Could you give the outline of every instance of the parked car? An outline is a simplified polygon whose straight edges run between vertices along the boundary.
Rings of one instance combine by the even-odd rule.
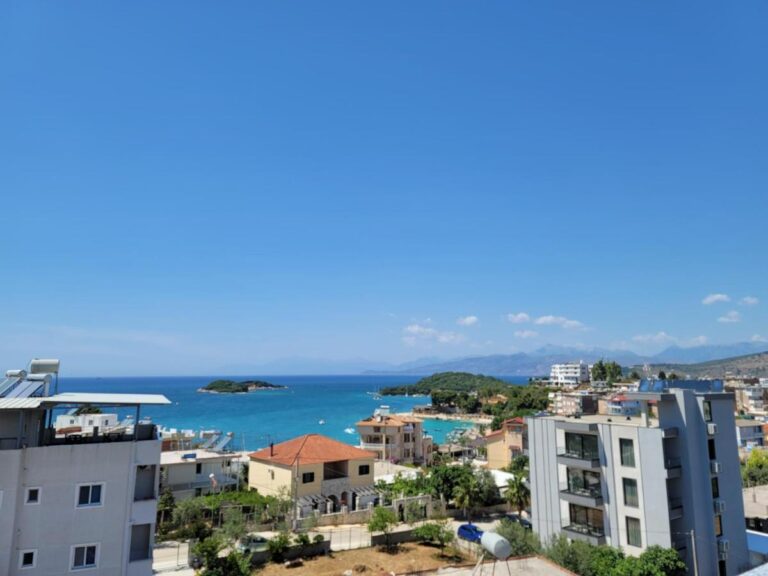
[[[468,541],[473,542],[479,543],[483,534],[483,531],[479,529],[474,525],[470,523],[460,525],[457,531],[458,537]]]
[[[247,553],[262,551],[267,550],[268,539],[258,534],[247,534],[247,535],[238,540],[236,544],[236,548],[238,552]]]
[[[522,517],[516,513],[509,513],[504,516],[508,519],[513,522],[518,523],[524,528],[528,530],[532,530],[532,523],[527,519]]]

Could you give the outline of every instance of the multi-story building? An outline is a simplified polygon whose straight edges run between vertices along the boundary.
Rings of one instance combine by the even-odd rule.
[[[512,462],[513,458],[527,453],[527,438],[525,421],[521,418],[514,418],[503,421],[500,429],[488,434],[483,437],[487,455],[487,466],[491,469],[500,469],[505,468]]]
[[[598,413],[613,416],[637,416],[640,412],[640,401],[628,399],[625,394],[620,393],[603,397],[598,400]]]
[[[237,487],[240,478],[240,472],[242,465],[239,460],[239,454],[228,452],[218,452],[202,449],[175,451],[163,451],[160,456],[160,492],[169,489],[177,501]]]
[[[377,499],[377,493],[374,488],[374,454],[318,434],[307,434],[282,443],[272,445],[249,455],[249,487],[267,495],[286,495],[294,500],[301,517],[305,517],[316,511],[321,514],[365,509]]]
[[[742,387],[736,387],[733,389],[735,397],[737,411],[757,416],[765,416],[766,414],[764,398],[767,391],[765,387],[761,386],[746,386]]]
[[[433,458],[433,438],[424,432],[422,419],[406,416],[390,414],[389,407],[383,405],[369,418],[357,422],[356,426],[361,439],[360,447],[375,454],[377,459],[401,463],[430,465]]]
[[[149,576],[152,572],[152,553],[156,516],[160,444],[154,425],[141,423],[139,415],[141,405],[170,403],[162,396],[137,394],[56,393],[53,383],[58,372],[58,361],[32,361],[28,371],[14,371],[0,385],[0,574],[12,576],[56,576],[82,570],[101,576]],[[134,426],[60,434],[52,425],[58,414],[85,406],[95,406],[135,410],[136,417]]]
[[[638,555],[650,545],[677,548],[692,573],[702,576],[737,574],[749,567],[733,409],[733,394],[722,392],[722,381],[642,382],[637,392],[627,393],[628,399],[640,401],[640,416],[533,417],[528,420],[532,522],[543,542],[561,533],[569,538],[620,547],[628,554]],[[655,418],[649,410],[649,403],[655,406]]]
[[[590,381],[590,373],[589,366],[581,360],[577,363],[572,363],[554,364],[551,366],[550,379],[550,384],[561,386],[576,386],[582,383]]]
[[[579,414],[594,414],[598,412],[598,402],[599,396],[594,394],[574,392],[570,393],[558,392],[553,392],[549,394],[549,411],[553,414],[558,415],[569,416]]]
[[[764,446],[764,435],[763,428],[764,422],[751,419],[735,419],[737,443],[739,448],[747,448],[760,447]]]

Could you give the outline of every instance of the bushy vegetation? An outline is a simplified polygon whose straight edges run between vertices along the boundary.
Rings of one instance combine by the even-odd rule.
[[[371,533],[380,532],[384,534],[385,538],[386,548],[390,550],[391,546],[390,538],[392,531],[397,524],[398,521],[397,516],[391,508],[385,507],[375,507],[368,523],[368,529]]]
[[[421,542],[434,543],[438,545],[442,556],[445,546],[453,542],[455,536],[449,520],[445,519],[441,519],[430,522],[424,524],[413,531],[414,536]]]
[[[535,385],[528,385],[524,386],[509,386],[503,394],[507,397],[507,401],[483,406],[482,411],[486,414],[493,416],[491,427],[492,431],[500,429],[503,421],[512,418],[528,416],[547,409],[549,401],[548,396],[550,389]]]
[[[755,486],[768,484],[768,452],[760,449],[753,449],[746,460],[741,467],[742,478],[744,486]]]
[[[617,363],[613,361],[605,362],[601,359],[594,363],[592,367],[591,374],[592,380],[597,381],[606,381],[610,384],[621,380],[623,371],[621,366]]]
[[[505,391],[510,385],[502,380],[493,377],[463,372],[442,372],[423,378],[413,385],[388,387],[381,390],[381,395],[396,395],[413,394],[432,395],[435,391],[468,392],[478,392],[481,397]]]
[[[281,389],[286,386],[276,385],[268,382],[256,380],[249,380],[240,382],[229,380],[220,379],[211,382],[201,389],[202,390],[221,393],[243,393],[259,389]]]

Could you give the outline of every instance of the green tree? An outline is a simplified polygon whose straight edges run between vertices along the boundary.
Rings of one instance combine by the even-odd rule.
[[[98,414],[102,414],[102,410],[100,407],[91,405],[90,404],[86,404],[81,406],[75,410],[74,415]]]
[[[621,550],[608,546],[600,546],[592,548],[589,561],[589,576],[610,576],[614,574],[614,570],[624,561],[624,555]]]
[[[230,507],[224,511],[221,531],[224,536],[230,545],[232,545],[246,534],[247,530],[244,516],[240,508],[234,507]]]
[[[227,556],[216,558],[212,564],[204,569],[200,576],[249,576],[252,570],[251,563],[251,556],[235,551],[231,551]]]
[[[373,511],[372,515],[368,523],[368,530],[371,532],[379,532],[385,535],[385,545],[388,551],[392,548],[390,543],[391,533],[397,522],[397,517],[394,511],[388,507],[376,507]]]
[[[476,477],[472,475],[463,480],[454,490],[454,501],[457,507],[463,510],[464,516],[470,522],[470,513],[478,504],[481,500],[482,496],[480,486]]]
[[[642,576],[684,576],[687,572],[686,564],[682,561],[679,555],[675,550],[654,545],[646,548],[639,558],[639,563],[643,566]]]
[[[679,379],[678,375],[674,372],[673,372],[668,376],[668,380],[674,381],[679,380]]]
[[[611,384],[620,380],[622,376],[623,371],[621,366],[617,363],[614,360],[605,364],[606,381]]]
[[[443,496],[447,500],[452,500],[454,497],[454,492],[457,486],[473,475],[472,468],[468,465],[455,466],[453,465],[442,464],[431,468],[427,483],[427,488],[430,493],[437,497]]]
[[[267,541],[267,549],[270,554],[271,561],[278,563],[283,561],[286,552],[290,546],[291,540],[289,533],[282,531]]]
[[[508,504],[520,514],[530,504],[530,490],[526,485],[523,477],[520,473],[512,477],[508,482],[504,493],[504,497]]]
[[[448,519],[442,519],[427,523],[415,529],[413,533],[416,538],[423,542],[436,542],[439,546],[441,555],[443,555],[445,546],[454,540],[454,534]]]
[[[527,530],[518,523],[507,519],[503,519],[496,528],[497,533],[509,541],[511,548],[511,557],[518,557],[539,554],[541,550],[541,546],[537,536],[531,531]]]
[[[631,374],[630,372],[630,379],[635,380],[639,380],[641,379],[641,375],[635,370],[632,370]]]
[[[602,359],[601,359],[593,364],[591,372],[591,376],[593,381],[603,381],[607,380],[607,372],[605,364]]]
[[[488,505],[492,505],[500,501],[500,493],[495,481],[494,477],[490,470],[486,469],[478,469],[474,471],[474,476],[477,483],[478,495],[478,500],[480,504],[488,506]]]
[[[661,380],[666,380],[667,378],[667,376],[664,370],[660,370],[658,374],[658,379]]]
[[[742,476],[743,484],[749,487],[768,484],[768,451],[757,449],[753,449],[742,466]]]
[[[218,536],[213,535],[196,543],[192,548],[193,554],[199,558],[205,568],[208,568],[214,566],[218,557],[219,552],[223,549],[224,544]]]
[[[173,494],[170,489],[166,487],[163,491],[158,501],[157,509],[160,514],[160,520],[161,524],[166,522],[169,516],[172,518],[176,503]]]

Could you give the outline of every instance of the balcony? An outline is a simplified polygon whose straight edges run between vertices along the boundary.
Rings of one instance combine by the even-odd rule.
[[[595,546],[605,544],[605,533],[603,528],[598,526],[593,526],[582,524],[572,523],[562,528],[564,535],[571,539],[583,541]]]
[[[681,458],[677,457],[672,458],[666,458],[664,462],[666,473],[666,478],[669,479],[678,478],[681,476],[682,464]]]
[[[675,520],[683,517],[683,507],[682,498],[670,498],[669,501],[669,516],[670,520]]]
[[[598,508],[603,506],[603,498],[600,488],[578,488],[574,486],[561,485],[560,494],[560,498],[570,503],[585,507]]]
[[[557,454],[557,463],[571,467],[583,469],[600,469],[600,464],[599,453],[596,451],[578,451],[574,450],[560,449]]]
[[[669,438],[677,438],[679,433],[679,431],[677,427],[670,427],[662,430],[662,438],[666,439]]]

